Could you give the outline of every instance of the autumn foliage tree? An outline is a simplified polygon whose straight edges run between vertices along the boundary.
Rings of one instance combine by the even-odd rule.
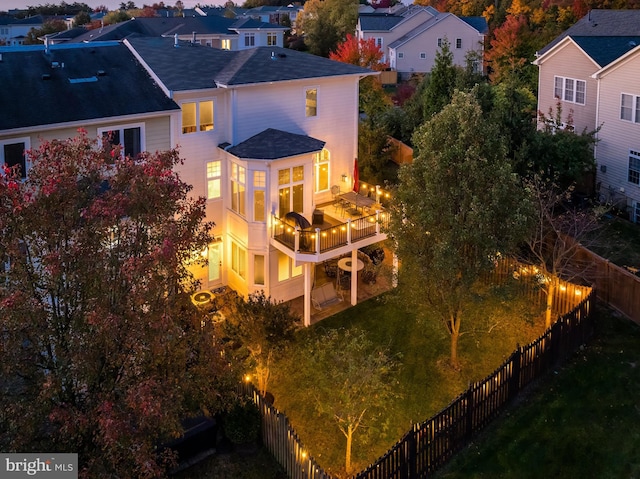
[[[384,54],[373,38],[365,39],[359,39],[348,33],[345,40],[337,45],[336,49],[329,54],[330,59],[363,67],[378,71],[384,70],[388,65],[382,61]]]
[[[23,182],[19,171],[6,168],[0,179],[0,255],[5,266],[0,272],[0,368],[0,450],[26,452],[54,451],[79,453],[81,477],[156,477],[164,475],[165,460],[172,459],[158,449],[158,445],[183,433],[180,420],[192,415],[214,413],[221,406],[227,374],[209,322],[190,302],[188,294],[196,287],[187,264],[204,261],[200,253],[210,241],[210,224],[204,223],[204,199],[187,199],[190,189],[172,169],[181,161],[176,150],[152,154],[143,153],[136,158],[122,157],[119,148],[101,148],[83,132],[73,139],[47,142],[28,153],[32,166]]]

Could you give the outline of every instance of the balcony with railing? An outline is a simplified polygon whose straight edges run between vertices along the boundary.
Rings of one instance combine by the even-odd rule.
[[[386,233],[389,223],[389,212],[377,210],[373,213],[349,219],[335,218],[328,215],[326,208],[324,212],[324,220],[322,225],[301,228],[284,218],[272,217],[271,226],[271,232],[272,244],[285,253],[302,261],[313,262],[323,261],[336,255],[342,254],[354,248],[358,248],[382,241],[387,237]]]

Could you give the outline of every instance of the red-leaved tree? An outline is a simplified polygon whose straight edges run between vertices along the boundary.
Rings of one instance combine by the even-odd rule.
[[[378,71],[383,70],[389,66],[381,61],[385,55],[373,38],[357,40],[352,34],[347,34],[344,42],[338,44],[336,50],[328,55],[330,59],[363,67]]]
[[[188,199],[189,188],[172,169],[181,161],[176,150],[123,158],[118,147],[101,148],[82,131],[73,139],[46,142],[28,153],[32,166],[22,182],[18,171],[6,168],[0,179],[0,285],[0,450],[8,452],[79,452],[80,477],[156,477],[164,475],[172,455],[163,453],[159,445],[182,434],[181,419],[192,415],[216,413],[226,390],[228,374],[208,321],[188,300],[195,286],[187,264],[204,260],[200,253],[211,240],[209,232],[212,225],[204,222],[204,200]]]

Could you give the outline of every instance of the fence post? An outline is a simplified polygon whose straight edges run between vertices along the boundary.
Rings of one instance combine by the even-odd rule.
[[[509,379],[509,402],[519,393],[520,387],[520,381],[521,361],[522,349],[518,343],[516,351],[512,354],[511,363],[512,365],[510,373],[511,375]]]
[[[401,479],[412,479],[416,477],[417,442],[416,439],[416,425],[414,424],[406,437],[404,449],[404,467],[401,468]]]
[[[466,429],[465,440],[468,441],[472,436],[474,431],[473,418],[473,414],[474,404],[473,397],[475,386],[475,384],[471,384],[468,389],[466,395],[467,397],[465,398],[466,404],[465,412],[466,416]]]

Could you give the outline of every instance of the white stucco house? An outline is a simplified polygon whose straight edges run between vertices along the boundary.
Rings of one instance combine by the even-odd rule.
[[[122,42],[103,42],[0,49],[3,56],[0,82],[11,86],[0,90],[0,104],[10,105],[9,114],[0,117],[0,163],[20,163],[28,176],[29,161],[23,150],[38,146],[45,139],[73,137],[80,126],[99,138],[105,132],[116,132],[127,154],[178,147],[185,162],[178,168],[182,178],[193,186],[192,195],[207,198],[207,220],[215,222],[215,241],[206,249],[210,266],[194,271],[205,290],[227,285],[243,295],[262,290],[275,300],[284,301],[304,296],[304,322],[309,325],[315,266],[349,254],[356,265],[358,249],[387,239],[383,228],[388,218],[376,200],[359,195],[353,217],[335,206],[337,193],[351,191],[354,184],[354,164],[357,154],[359,79],[375,73],[365,69],[278,47],[259,47],[237,51],[223,50],[167,38],[132,37]],[[357,275],[351,275],[350,303],[357,303]],[[309,226],[288,219],[304,217]],[[29,96],[17,93],[29,89]]]

